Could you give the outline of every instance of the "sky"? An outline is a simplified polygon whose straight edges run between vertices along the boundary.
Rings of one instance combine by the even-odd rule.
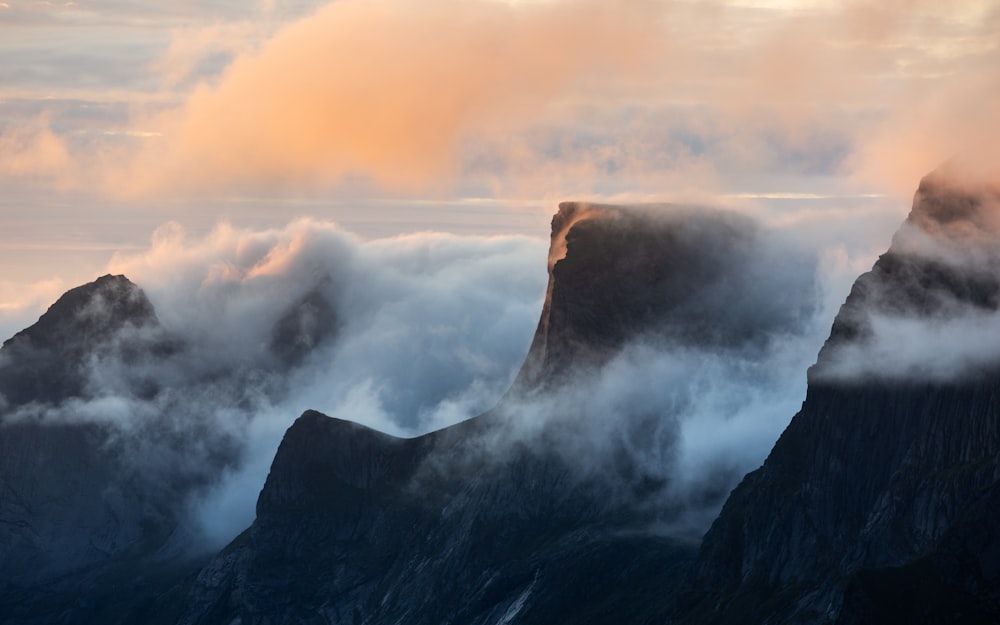
[[[4,0],[0,10],[0,328],[20,328],[65,289],[103,273],[115,254],[147,250],[155,228],[172,221],[203,237],[222,221],[253,228],[280,227],[300,216],[332,220],[368,239],[429,230],[466,234],[525,234],[544,238],[558,200],[683,200],[730,206],[784,220],[817,219],[820,213],[853,221],[845,245],[877,230],[862,246],[867,254],[905,213],[919,177],[959,150],[996,141],[1000,91],[1000,3],[991,0],[861,2],[748,0],[594,2],[589,0],[404,0],[234,3],[68,2]]]
[[[65,2],[0,0],[0,333],[5,338],[30,324],[65,290],[108,272],[124,273],[145,289],[167,329],[191,339],[198,365],[178,367],[178,388],[199,384],[199,366],[249,371],[236,390],[190,413],[210,412],[228,432],[267,348],[265,335],[287,304],[317,289],[338,305],[342,338],[294,373],[288,398],[256,398],[242,439],[248,460],[206,497],[206,519],[223,542],[245,525],[280,435],[298,412],[310,407],[405,436],[427,431],[485,411],[506,390],[531,341],[545,289],[549,222],[560,201],[667,202],[717,206],[748,215],[776,236],[809,250],[810,263],[767,257],[777,282],[806,268],[817,285],[810,322],[766,354],[767,384],[709,353],[692,355],[680,370],[670,355],[635,346],[594,384],[596,412],[625,403],[661,408],[678,398],[658,393],[665,378],[681,393],[722,384],[693,404],[680,432],[683,463],[695,468],[738,456],[733,479],[759,463],[804,396],[805,376],[850,285],[885,249],[908,211],[920,178],[957,153],[1000,163],[1000,1],[667,0],[339,0],[335,2]],[[160,410],[111,392],[93,405],[94,418],[128,420]],[[115,375],[95,372],[112,389]]]

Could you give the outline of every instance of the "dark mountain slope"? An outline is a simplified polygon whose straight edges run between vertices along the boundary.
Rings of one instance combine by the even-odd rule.
[[[922,180],[909,218],[872,270],[857,280],[810,375],[808,397],[762,467],[745,477],[704,539],[691,590],[683,597],[680,623],[1000,623],[996,498],[1000,472],[1000,360],[988,336],[1000,293],[1000,232],[996,227],[1000,196],[996,186],[958,186],[944,170]]]
[[[647,622],[664,608],[645,599],[665,579],[665,563],[679,565],[689,559],[692,549],[675,541],[620,531],[629,526],[625,519],[606,516],[606,506],[591,493],[581,493],[565,467],[554,466],[535,454],[523,452],[502,461],[481,463],[476,472],[448,479],[438,474],[433,484],[410,479],[414,468],[439,440],[427,437],[403,441],[311,412],[303,415],[286,434],[258,504],[258,516],[253,526],[203,570],[187,602],[185,623],[264,623],[390,622],[439,623],[551,622],[567,618],[574,622],[602,622],[610,615],[632,613],[635,622]],[[604,597],[595,601],[595,589],[604,588]]]

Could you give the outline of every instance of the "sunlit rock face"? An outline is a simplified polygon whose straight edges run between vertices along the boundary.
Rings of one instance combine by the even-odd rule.
[[[1000,523],[995,515],[1000,479],[1000,357],[997,333],[1000,255],[1000,193],[994,184],[955,179],[946,168],[924,178],[915,197],[913,210],[886,253],[855,284],[811,373],[807,399],[760,469],[745,476],[705,538],[688,591],[680,602],[679,623],[1000,623]]]
[[[415,439],[398,439],[311,411],[301,416],[285,435],[259,499],[256,522],[200,573],[187,598],[182,623],[544,623],[656,622],[667,617],[672,589],[695,551],[695,540],[669,528],[688,503],[668,498],[669,474],[647,473],[629,449],[612,441],[584,448],[580,432],[589,426],[572,415],[524,414],[540,405],[557,413],[563,407],[543,401],[603,367],[634,341],[658,347],[704,347],[745,358],[770,344],[779,330],[802,323],[810,302],[785,292],[796,287],[765,271],[771,260],[760,228],[750,219],[708,209],[663,206],[625,207],[563,203],[554,219],[549,290],[534,341],[518,381],[496,409],[479,417]],[[633,421],[627,411],[606,418],[650,441],[648,414]],[[698,496],[710,502],[720,495],[714,489]]]

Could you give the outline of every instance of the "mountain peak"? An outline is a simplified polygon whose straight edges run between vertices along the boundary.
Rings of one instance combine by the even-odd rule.
[[[920,345],[925,345],[940,333],[944,324],[996,312],[1000,305],[1000,186],[955,173],[954,165],[946,164],[923,178],[915,194],[910,214],[893,237],[891,246],[876,262],[871,270],[857,279],[834,321],[831,334],[809,374],[812,380],[854,378],[859,371],[881,378],[895,377],[921,370],[943,368],[929,352],[927,362],[904,362],[906,355],[916,351],[914,347],[892,343],[893,329],[912,328],[921,335]],[[954,374],[964,373],[960,368],[954,368]],[[943,345],[947,353],[954,346]]]
[[[764,462],[735,489],[704,540],[689,595],[683,598],[680,623],[732,623],[761,622],[846,624],[880,622],[961,623],[1000,623],[1000,551],[986,537],[997,536],[998,464],[997,399],[1000,388],[1000,360],[995,341],[989,340],[1000,304],[1000,231],[995,226],[998,189],[943,169],[926,176],[915,195],[912,213],[872,269],[857,279],[810,374],[807,398]]]
[[[64,341],[106,336],[126,323],[130,323],[137,326],[156,321],[154,308],[143,291],[123,275],[107,274],[90,283],[71,289],[61,296],[39,319],[37,323],[4,342],[4,348],[27,340],[36,346],[53,345]]]
[[[513,389],[522,393],[559,383],[575,369],[601,366],[616,355],[630,340],[639,337],[681,345],[710,345],[724,349],[737,349],[765,339],[773,329],[802,322],[802,293],[809,292],[812,272],[802,271],[802,283],[788,284],[772,270],[775,255],[790,255],[781,262],[788,263],[796,252],[789,247],[771,248],[760,225],[746,216],[705,207],[665,204],[613,205],[563,201],[552,221],[548,287],[539,324],[528,355]],[[736,302],[750,314],[732,314]]]
[[[159,323],[152,305],[143,291],[124,276],[107,274],[92,282],[67,291],[31,326],[19,332],[5,342],[0,350],[0,395],[8,405],[16,405],[44,398],[54,401],[78,394],[83,390],[76,369],[86,360],[87,356],[104,347],[123,328],[157,327]]]

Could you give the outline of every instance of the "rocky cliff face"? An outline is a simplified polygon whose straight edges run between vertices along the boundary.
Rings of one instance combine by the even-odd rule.
[[[774,332],[799,326],[811,300],[795,290],[810,287],[804,282],[776,288],[777,278],[768,271],[770,256],[783,253],[762,243],[760,226],[750,218],[703,207],[655,206],[626,207],[564,201],[553,219],[549,261],[549,286],[540,321],[527,358],[513,389],[522,393],[541,386],[550,388],[585,368],[598,368],[612,358],[624,345],[641,337],[649,342],[704,349],[758,349]]]
[[[1000,203],[1000,191],[990,186],[957,186],[944,171],[925,177],[916,195],[912,212],[885,255],[855,284],[811,373],[807,399],[761,468],[748,475],[732,495],[704,540],[689,595],[684,596],[681,623],[983,623],[1000,621],[999,584],[995,504],[1000,475],[1000,358],[988,339],[998,307],[1000,251],[995,220]]]

